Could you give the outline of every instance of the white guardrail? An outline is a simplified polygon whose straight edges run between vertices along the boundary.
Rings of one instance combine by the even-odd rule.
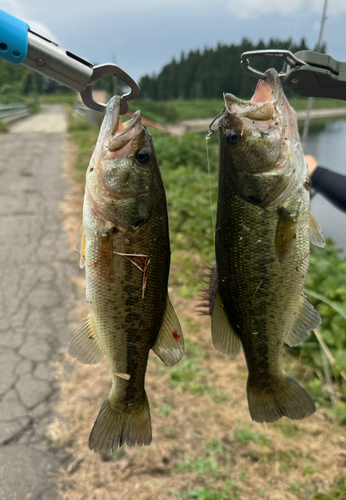
[[[30,115],[30,113],[28,107],[24,104],[10,104],[6,105],[0,105],[0,120],[5,123],[9,123],[18,119],[23,118],[29,115]]]

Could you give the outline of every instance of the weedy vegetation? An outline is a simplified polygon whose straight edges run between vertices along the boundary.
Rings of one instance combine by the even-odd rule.
[[[0,134],[7,133],[9,129],[8,125],[0,120]]]

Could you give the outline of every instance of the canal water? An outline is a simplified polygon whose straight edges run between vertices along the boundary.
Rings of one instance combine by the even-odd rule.
[[[310,127],[309,135],[304,147],[304,153],[314,155],[320,165],[341,174],[346,175],[346,119],[340,119],[334,120],[311,122]],[[325,236],[330,236],[335,242],[337,246],[341,248],[346,252],[346,213],[338,209],[329,201],[320,194],[316,194],[311,200],[312,211],[318,222]]]

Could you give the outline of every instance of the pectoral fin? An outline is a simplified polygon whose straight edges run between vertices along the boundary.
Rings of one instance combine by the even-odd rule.
[[[86,252],[86,241],[85,237],[84,226],[82,225],[79,230],[77,234],[75,239],[74,250],[75,250],[80,253],[80,268],[82,268],[85,266]]]
[[[164,315],[158,337],[152,349],[157,355],[167,366],[171,366],[177,363],[182,357],[184,353],[184,341],[181,326],[168,296],[167,294]]]
[[[67,350],[69,354],[80,362],[86,364],[96,364],[102,360],[103,355],[97,343],[95,332],[90,315],[87,315],[83,324],[74,334],[68,346]]]
[[[310,330],[318,327],[321,323],[321,317],[315,309],[309,302],[303,294],[299,300],[298,307],[291,328],[289,332],[285,338],[285,343],[292,347],[298,345],[302,342],[308,337]]]
[[[287,209],[282,208],[280,212],[278,224],[276,232],[275,243],[276,254],[280,262],[282,262],[286,259],[290,252],[296,239],[298,217],[298,213],[290,213]]]
[[[311,212],[310,211],[309,218],[309,228],[310,242],[315,245],[323,248],[325,245],[325,241],[320,228],[315,218]]]
[[[215,301],[212,313],[211,329],[212,331],[212,340],[215,347],[219,351],[232,357],[236,357],[239,353],[241,348],[241,341],[231,326],[226,312],[223,305],[219,290],[216,295]]]

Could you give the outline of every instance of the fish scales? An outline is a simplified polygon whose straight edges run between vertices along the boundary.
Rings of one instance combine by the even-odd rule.
[[[219,199],[221,200],[217,225],[222,228],[216,234],[217,262],[220,279],[219,286],[222,297],[228,297],[224,301],[224,305],[237,333],[246,346],[245,352],[250,375],[258,378],[258,384],[263,376],[262,387],[266,386],[268,377],[280,374],[280,356],[283,344],[283,334],[278,336],[278,332],[286,332],[289,328],[296,310],[308,268],[308,259],[304,260],[298,269],[298,265],[309,250],[308,221],[309,202],[306,203],[306,211],[302,217],[298,228],[295,249],[288,257],[284,267],[277,259],[275,253],[275,238],[278,221],[278,215],[268,216],[267,212],[260,215],[261,209],[235,196],[223,199],[221,191]],[[251,230],[244,231],[244,225]]]
[[[132,446],[150,444],[152,436],[149,405],[144,386],[146,369],[150,348],[154,351],[166,365],[173,365],[179,361],[184,351],[184,342],[180,325],[168,296],[167,289],[170,261],[170,251],[168,221],[165,192],[157,162],[151,136],[142,122],[140,113],[136,112],[131,120],[122,125],[119,115],[120,111],[120,97],[114,97],[108,104],[98,141],[87,171],[83,213],[83,225],[77,236],[75,248],[80,252],[80,265],[86,270],[86,296],[90,312],[84,323],[70,341],[68,352],[79,361],[88,364],[96,364],[105,356],[108,360],[112,378],[112,388],[102,406],[89,438],[89,447],[98,453],[109,453],[125,443]]]
[[[133,398],[139,387],[144,390],[144,379],[148,354],[155,342],[164,311],[170,260],[170,253],[167,221],[155,214],[165,210],[165,198],[163,192],[153,210],[153,215],[147,225],[140,228],[135,235],[127,234],[125,239],[122,231],[110,233],[111,243],[107,246],[114,252],[112,256],[100,248],[99,241],[100,234],[93,230],[89,231],[85,228],[87,242],[86,267],[87,299],[90,304],[99,345],[110,361],[112,373],[122,373],[131,375],[129,382],[114,375],[113,380],[117,390],[117,398],[126,401]],[[147,271],[147,285],[142,299],[143,272],[123,256],[118,254],[136,254],[152,256]],[[142,267],[144,258],[133,258]],[[158,253],[157,239],[161,240],[161,249]],[[93,211],[86,202],[85,212]],[[143,394],[139,394],[139,403],[143,398]],[[89,213],[85,217],[96,216]],[[97,228],[101,225],[96,223]]]
[[[310,242],[324,247],[324,241],[317,223],[311,214],[307,178],[307,168],[299,138],[296,116],[283,94],[278,75],[275,70],[267,70],[266,82],[260,81],[251,101],[243,101],[229,94],[225,94],[225,108],[219,119],[220,155],[219,188],[215,244],[218,282],[218,290],[212,310],[212,336],[215,347],[226,354],[236,356],[243,346],[249,373],[247,388],[250,415],[254,420],[272,422],[283,416],[295,419],[305,418],[315,410],[313,401],[297,382],[284,372],[280,358],[284,343],[295,346],[307,337],[310,329],[320,325],[320,317],[302,293],[309,265]]]

